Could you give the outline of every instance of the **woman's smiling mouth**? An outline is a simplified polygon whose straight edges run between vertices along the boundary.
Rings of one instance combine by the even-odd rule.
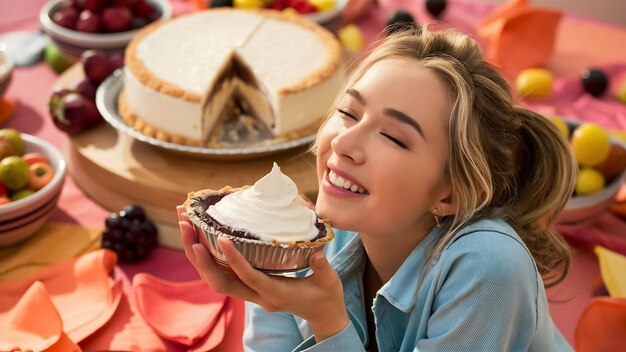
[[[356,194],[360,194],[364,195],[368,193],[366,189],[360,185],[353,181],[347,179],[341,176],[336,172],[330,169],[327,169],[325,179],[328,183],[336,188]]]

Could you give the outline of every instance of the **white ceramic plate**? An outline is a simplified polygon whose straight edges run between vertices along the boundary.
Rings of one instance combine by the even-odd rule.
[[[336,0],[336,4],[335,8],[326,11],[309,14],[305,14],[303,17],[320,24],[326,24],[338,17],[344,9],[346,5],[349,0]]]
[[[118,96],[123,87],[123,69],[119,69],[99,85],[96,95],[96,104],[103,118],[112,126],[118,130],[138,140],[163,149],[172,152],[183,154],[190,156],[214,159],[248,159],[287,151],[291,149],[310,145],[315,140],[315,134],[308,135],[300,138],[289,140],[282,140],[274,142],[270,140],[265,143],[240,147],[233,147],[217,148],[189,146],[163,141],[153,137],[145,135],[139,131],[126,124],[119,114],[118,109]]]

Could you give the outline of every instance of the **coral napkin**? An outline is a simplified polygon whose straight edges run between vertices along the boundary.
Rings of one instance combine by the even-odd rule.
[[[15,314],[21,314],[30,319],[39,315],[37,303],[32,305],[23,303],[23,308],[16,313],[15,308],[28,290],[34,283],[38,282],[44,287],[51,302],[61,319],[63,330],[72,341],[77,343],[92,333],[104,324],[111,317],[119,302],[122,294],[120,282],[112,285],[109,273],[115,265],[117,258],[115,254],[108,250],[98,250],[74,259],[57,264],[42,271],[28,278],[20,280],[0,283],[0,323],[4,323],[10,319],[16,319]],[[44,324],[48,321],[43,319]]]
[[[158,335],[166,339],[189,346],[193,345],[207,335],[212,335],[218,344],[223,339],[225,331],[224,327],[225,307],[228,296],[214,292],[203,280],[197,280],[185,282],[170,282],[145,273],[138,273],[133,279],[133,294],[138,311],[144,319],[155,331]]]
[[[575,331],[574,344],[575,350],[579,352],[624,351],[624,346],[626,346],[626,299],[622,299],[606,297],[596,297],[591,300],[579,320]]]
[[[6,320],[0,321],[0,330],[3,335],[0,339],[0,350],[7,351],[17,348],[22,350],[67,352],[82,351],[79,347],[70,340],[63,330],[63,323],[60,316],[41,282],[35,281],[28,289],[24,295],[7,315]]]
[[[478,35],[487,42],[486,58],[498,67],[509,77],[513,77],[523,69],[546,64],[554,50],[557,32],[557,28],[561,18],[561,13],[557,11],[530,7],[528,0],[513,0],[497,9],[482,20],[477,29]]]

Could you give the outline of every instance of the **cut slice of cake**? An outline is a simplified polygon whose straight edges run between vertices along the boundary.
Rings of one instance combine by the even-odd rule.
[[[333,34],[317,24],[298,17],[290,17],[274,11],[252,11],[229,9],[216,9],[198,12],[149,26],[140,32],[131,42],[126,51],[126,66],[124,88],[119,100],[120,113],[125,121],[143,133],[163,140],[181,144],[217,147],[234,144],[272,143],[314,133],[320,121],[328,111],[343,82],[344,72],[341,48]]]
[[[238,54],[234,52],[227,67],[218,75],[211,89],[204,100],[203,109],[204,114],[202,122],[204,136],[208,136],[209,145],[236,145],[244,143],[258,143],[272,138],[275,113],[262,82],[257,79],[254,74],[244,61],[239,58]]]

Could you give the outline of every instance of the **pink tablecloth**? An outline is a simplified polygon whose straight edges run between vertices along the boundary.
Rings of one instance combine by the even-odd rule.
[[[549,68],[558,76],[577,74],[581,69],[594,65],[626,60],[626,47],[620,44],[626,43],[626,29],[567,16],[560,28],[560,37],[567,39],[576,38],[580,40],[560,40]],[[6,126],[16,128],[26,133],[37,135],[66,150],[68,138],[54,127],[47,112],[47,103],[51,89],[57,77],[55,73],[43,63],[15,70],[13,81],[6,95],[19,102],[18,110]],[[598,266],[594,256],[587,246],[577,246],[569,276],[564,283],[549,291],[553,318],[567,339],[572,342],[575,325],[583,309],[591,297],[599,282]],[[57,207],[52,216],[52,220],[100,227],[109,211],[98,205],[97,201],[87,197],[69,176]],[[179,281],[196,279],[197,275],[180,252],[158,248],[148,261],[137,265],[121,265],[123,270],[130,278],[137,272],[147,272],[168,280]],[[38,12],[45,0],[21,0],[17,1],[2,1],[0,13],[0,35],[10,31],[22,30],[33,31],[39,29]],[[474,1],[449,1],[448,13],[443,19],[447,24],[472,34],[477,22],[494,7]],[[379,7],[360,20],[359,24],[368,40],[376,36],[385,23],[390,11],[401,4],[411,4],[420,23],[431,20],[420,5],[423,1],[381,0]],[[619,233],[626,234],[626,224],[607,213],[596,225],[592,225],[595,231]],[[225,350],[238,349],[242,324],[240,310],[238,318],[231,329]],[[187,11],[189,6],[182,0],[171,0],[176,14]]]

